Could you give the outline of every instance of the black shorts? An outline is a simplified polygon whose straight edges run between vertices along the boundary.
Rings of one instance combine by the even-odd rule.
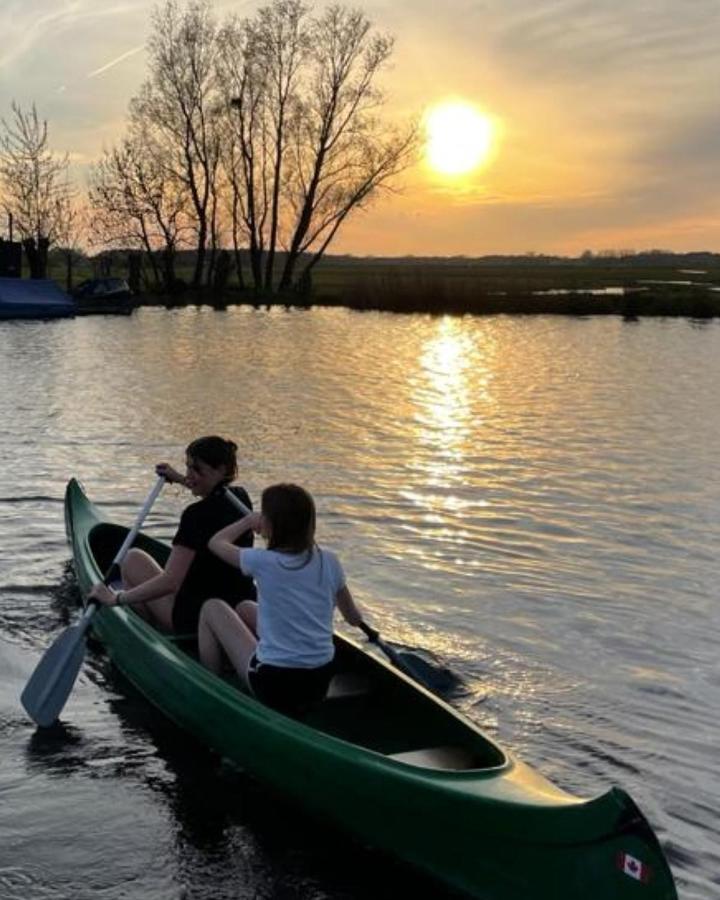
[[[301,717],[324,698],[327,692],[334,668],[333,661],[319,667],[313,668],[282,667],[258,662],[254,653],[248,665],[248,681],[253,695],[264,704],[288,716]]]

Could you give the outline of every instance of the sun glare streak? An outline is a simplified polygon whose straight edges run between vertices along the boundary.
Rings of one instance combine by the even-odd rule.
[[[445,434],[455,435],[458,431],[462,432],[467,422],[469,401],[466,374],[468,363],[468,349],[463,334],[452,331],[452,327],[444,324],[440,334],[426,346],[422,359],[422,366],[429,383],[432,387],[432,402],[428,402],[426,409],[434,423]]]
[[[478,401],[490,402],[490,386],[493,376],[484,353],[468,331],[458,321],[448,318],[440,321],[436,333],[426,342],[419,360],[420,365],[415,392],[416,411],[415,416],[417,438],[419,445],[417,467],[423,470],[429,483],[445,488],[463,475],[465,456],[473,451],[478,428],[483,424],[476,407]],[[446,510],[454,505],[454,499],[446,494],[438,509]]]
[[[487,161],[492,151],[495,134],[495,130],[492,120],[485,114],[469,103],[458,101],[442,103],[430,109],[426,116],[425,123],[427,137],[426,150],[427,162],[433,170],[440,174],[451,176],[467,174]]]

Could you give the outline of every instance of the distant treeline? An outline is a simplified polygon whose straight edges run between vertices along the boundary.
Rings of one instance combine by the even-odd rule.
[[[685,316],[697,319],[720,317],[720,253],[659,253],[571,258],[529,256],[386,258],[329,255],[302,292],[291,291],[271,297],[230,279],[221,290],[193,289],[190,280],[195,261],[191,252],[180,252],[178,259],[178,284],[183,288],[169,293],[147,291],[138,295],[139,304],[190,305],[208,303],[219,308],[234,304],[312,306],[339,306],[362,310],[446,314],[513,314],[620,315],[630,319],[642,316]],[[133,252],[115,251],[83,260],[85,274],[126,276]],[[59,256],[54,277],[61,276]]]
[[[341,254],[326,254],[325,261],[328,267],[374,268],[379,267],[487,267],[508,266],[512,267],[575,266],[602,268],[626,267],[647,268],[655,267],[713,269],[720,267],[720,254],[707,251],[695,251],[680,253],[664,250],[650,250],[633,252],[602,251],[597,253],[586,251],[578,256],[560,256],[535,253],[519,254],[496,254],[480,256],[455,255],[451,256],[384,256]],[[95,270],[127,267],[127,260],[132,251],[128,249],[116,249],[92,255],[78,254],[84,266]],[[195,271],[197,253],[192,250],[177,250],[176,261],[178,271]],[[64,251],[50,251],[51,264],[57,264]],[[249,250],[239,250],[242,261],[248,262],[250,258]],[[278,262],[282,265],[285,255],[282,251],[277,251]],[[300,259],[311,259],[311,254],[303,254]]]
[[[450,256],[415,256],[391,257],[340,255],[327,256],[333,265],[374,266],[381,264],[385,266],[431,265],[436,266],[560,266],[577,265],[603,267],[618,266],[650,267],[657,266],[680,267],[720,267],[720,254],[704,251],[680,253],[663,250],[643,251],[602,251],[598,252],[586,251],[578,256],[563,256],[534,253],[520,254],[495,254],[479,256],[456,255]]]

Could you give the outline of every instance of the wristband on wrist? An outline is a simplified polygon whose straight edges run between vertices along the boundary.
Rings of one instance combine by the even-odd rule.
[[[117,606],[123,605],[121,603],[121,599],[123,592],[124,591],[119,591],[115,593],[115,600],[114,605]]]

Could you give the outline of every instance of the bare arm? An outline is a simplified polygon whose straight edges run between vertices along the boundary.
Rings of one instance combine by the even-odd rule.
[[[234,543],[240,535],[250,530],[259,532],[261,517],[260,513],[254,512],[231,524],[219,531],[209,540],[208,545],[209,550],[225,562],[240,569],[240,549]]]
[[[362,615],[352,596],[350,590],[344,585],[338,592],[336,596],[336,604],[346,622],[352,626],[359,627],[363,621]]]
[[[176,545],[172,549],[164,570],[156,576],[140,584],[133,588],[123,592],[123,604],[129,604],[141,602],[150,602],[160,597],[177,593],[185,578],[195,555],[195,551],[188,548]],[[115,605],[115,592],[101,583],[94,585],[89,595],[90,599],[95,599],[104,605]]]

